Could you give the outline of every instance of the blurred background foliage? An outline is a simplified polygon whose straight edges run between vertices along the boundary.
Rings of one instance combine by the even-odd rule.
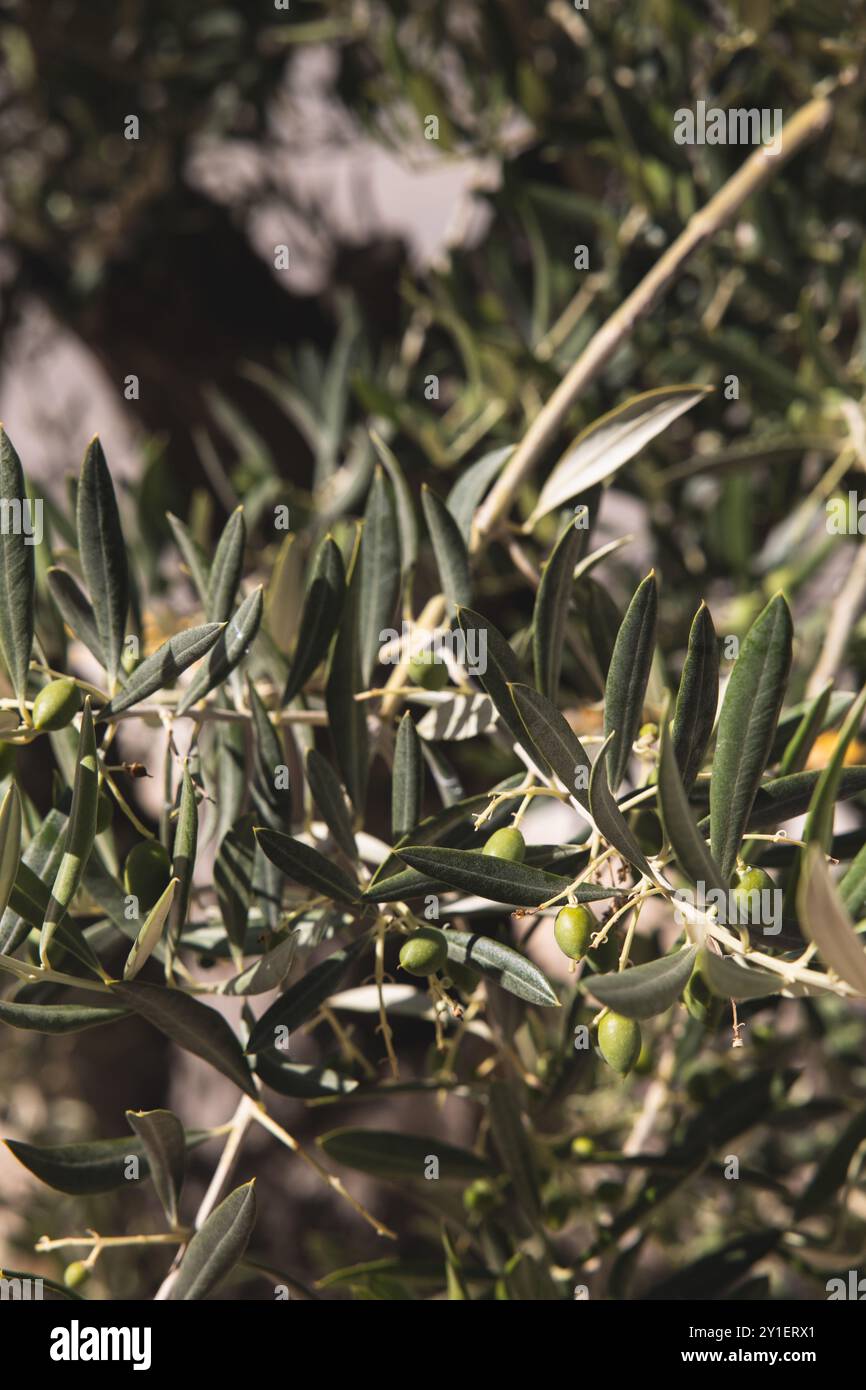
[[[136,433],[138,461],[126,480],[141,572],[171,600],[175,569],[158,564],[170,508],[208,548],[239,497],[266,568],[278,549],[263,512],[284,501],[307,547],[328,524],[361,511],[375,461],[367,430],[374,423],[398,456],[416,496],[425,481],[444,494],[467,462],[519,440],[576,355],[745,155],[741,147],[676,145],[673,113],[697,102],[793,112],[818,91],[834,93],[833,124],[701,251],[576,405],[539,478],[584,425],[638,391],[692,381],[719,387],[624,469],[601,501],[601,539],[636,534],[606,565],[607,588],[620,603],[652,562],[662,578],[661,647],[681,651],[699,598],[712,602],[719,633],[739,633],[780,583],[794,599],[799,643],[790,700],[798,699],[825,632],[831,596],[850,567],[857,538],[827,536],[825,495],[856,487],[866,461],[862,405],[866,367],[863,9],[854,1],[594,3],[580,11],[565,0],[346,0],[201,6],[197,0],[4,0],[0,5],[0,184],[2,191],[0,346],[7,371],[28,314],[41,307],[98,362]],[[814,1156],[809,1128],[838,1113],[826,1098],[795,1107],[784,1100],[785,1067],[803,1059],[804,1035],[782,1028],[756,1033],[747,1115],[773,1102],[779,1120],[737,1151],[770,1177]],[[116,1119],[124,1103],[83,1042],[58,1045],[19,1041],[17,1068],[44,1067],[21,1104],[35,1129],[50,1106],[67,1137],[84,1131],[83,1104]],[[409,232],[376,217],[363,197],[371,147],[385,151],[404,171],[452,170],[455,216],[434,252],[420,256]],[[831,1070],[830,1092],[841,1100],[862,1089],[864,1021],[849,1010],[808,1005],[799,1016]],[[304,1273],[381,1250],[318,1191],[308,1192],[296,1266]],[[526,622],[533,596],[503,545],[490,545],[480,593],[507,633]],[[736,1069],[723,1051],[709,1063],[681,1058],[680,1123],[712,1115]],[[357,222],[293,174],[312,154],[322,167],[357,158]],[[724,1183],[687,1230],[677,1207],[667,1233],[684,1261],[700,1254],[724,1217]],[[612,1176],[600,1193],[596,1169],[545,1196],[551,1207],[616,1207],[627,1187]],[[134,1105],[160,1104],[167,1070],[150,1034],[123,1061],[140,1075]],[[585,1091],[587,1128],[618,1133],[618,1093]],[[861,616],[845,656],[848,690],[866,676],[866,629]],[[415,1219],[393,1192],[378,1209],[411,1236]],[[274,268],[274,247],[284,243],[310,273],[297,279]],[[354,1279],[369,1297],[395,1296],[382,1273]],[[814,1297],[807,1270],[787,1269],[787,1292]],[[743,1202],[770,1203],[766,1190],[746,1188]],[[518,514],[530,514],[535,485],[518,498]],[[123,398],[127,375],[139,377],[138,399]],[[38,1234],[49,1218],[40,1205],[30,1219]],[[587,246],[588,269],[575,269],[576,247]],[[138,117],[139,139],[124,138],[128,117]],[[438,118],[438,140],[424,138],[429,116]],[[550,543],[553,518],[536,535]],[[738,399],[722,389],[736,375]]]

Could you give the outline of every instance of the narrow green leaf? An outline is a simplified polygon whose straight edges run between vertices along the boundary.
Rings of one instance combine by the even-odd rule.
[[[313,562],[309,586],[305,596],[296,646],[283,699],[283,705],[289,704],[301,690],[309,677],[326,655],[342,611],[346,589],[345,569],[339,547],[331,536],[326,536],[319,546]]]
[[[389,447],[376,432],[371,431],[371,439],[377,454],[389,477],[393,487],[396,505],[401,558],[401,568],[404,581],[413,571],[417,562],[418,536],[416,516],[411,493],[397,459]]]
[[[466,642],[467,652],[476,654],[478,678],[492,701],[503,724],[513,738],[534,760],[537,756],[524,726],[515,709],[508,686],[521,681],[521,666],[512,648],[495,626],[480,614],[470,608],[460,608],[458,612],[458,621]]]
[[[21,1029],[56,1035],[80,1031],[128,1016],[127,1009],[96,1006],[27,1003],[0,999],[0,1022]]]
[[[210,652],[205,666],[197,675],[177,706],[177,715],[185,713],[217,686],[222,683],[241,661],[257,634],[263,610],[263,589],[260,585],[242,602],[227,625],[220,633]]]
[[[542,695],[555,703],[557,696],[568,614],[574,591],[574,569],[585,549],[588,532],[577,527],[572,518],[561,533],[543,567],[534,606],[532,625],[532,646],[535,683]]]
[[[852,1159],[866,1139],[866,1107],[853,1115],[837,1140],[822,1156],[810,1181],[798,1200],[794,1212],[795,1220],[799,1221],[821,1209],[837,1192],[845,1184]]]
[[[313,798],[335,841],[351,860],[357,860],[358,854],[351,818],[343,786],[330,764],[316,749],[311,748],[307,754],[306,769],[307,778]]]
[[[759,998],[779,993],[785,986],[785,981],[778,975],[739,963],[733,956],[720,956],[707,949],[702,956],[702,970],[713,993],[722,998],[740,1000]]]
[[[829,680],[823,689],[807,706],[798,725],[787,744],[779,766],[780,777],[801,771],[805,766],[814,743],[824,727],[833,691],[833,681]]]
[[[157,1194],[172,1228],[177,1227],[179,1202],[184,1180],[186,1161],[186,1138],[183,1126],[175,1114],[165,1108],[148,1111],[126,1111],[126,1118],[133,1131],[140,1139],[147,1155],[150,1172]]]
[[[13,953],[28,934],[32,926],[41,927],[50,899],[49,884],[53,883],[63,852],[63,837],[68,818],[53,807],[22,854],[15,886],[10,897],[10,903],[0,919],[0,954]]]
[[[120,1138],[42,1147],[8,1139],[3,1141],[16,1159],[42,1182],[56,1190],[75,1196],[98,1194],[121,1188],[128,1184],[128,1160],[133,1157],[138,1160],[140,1179],[149,1177],[149,1163],[144,1146],[138,1137],[127,1135]],[[211,1136],[206,1132],[187,1131],[186,1146],[195,1148]]]
[[[409,846],[398,850],[399,857],[412,868],[437,880],[446,886],[502,903],[519,906],[538,906],[567,888],[570,880],[518,862],[504,860],[476,851],[428,846]],[[574,891],[578,901],[594,901],[617,895],[617,889],[582,885]]]
[[[509,1082],[494,1079],[489,1086],[489,1118],[492,1138],[502,1164],[511,1181],[513,1191],[519,1205],[531,1221],[538,1221],[541,1215],[540,1185],[536,1162],[513,1088]]]
[[[209,562],[203,549],[192,537],[187,527],[171,512],[166,513],[176,543],[180,551],[202,605],[206,605],[209,585]]]
[[[559,1007],[559,1000],[552,986],[540,969],[515,949],[490,937],[449,929],[445,934],[449,960],[466,965],[508,992],[533,1004],[544,1007]]]
[[[781,594],[775,596],[751,626],[730,677],[721,710],[710,788],[710,834],[712,855],[726,879],[732,873],[773,741],[790,668],[792,652],[792,624],[790,610]]]
[[[512,444],[491,451],[466,468],[452,488],[446,499],[446,506],[456,522],[464,542],[468,547],[473,522],[478,508],[489,487],[514,449]]]
[[[864,842],[838,886],[841,900],[850,916],[857,922],[866,912],[866,842]],[[0,923],[0,950],[2,950],[2,923]]]
[[[256,1097],[255,1087],[237,1038],[224,1018],[214,1009],[178,989],[170,989],[136,980],[129,982],[112,982],[111,990],[121,1001],[181,1047],[206,1061],[249,1095]]]
[[[289,835],[263,827],[257,827],[255,833],[257,841],[267,858],[290,879],[312,889],[318,893],[347,904],[356,903],[359,899],[359,886],[346,873],[318,851]]]
[[[72,575],[59,567],[50,567],[47,571],[46,578],[49,591],[63,621],[76,637],[90,652],[101,666],[105,666],[106,658],[101,646],[93,609]]]
[[[300,1099],[310,1099],[348,1095],[357,1088],[359,1082],[332,1069],[277,1060],[272,1054],[263,1051],[257,1055],[255,1071],[264,1083],[279,1094]]]
[[[214,882],[222,919],[229,939],[237,955],[242,954],[253,893],[253,872],[256,842],[254,832],[255,816],[247,812],[228,830],[221,841],[214,865]]]
[[[673,954],[624,971],[587,977],[586,985],[590,992],[612,1011],[633,1019],[643,1020],[664,1012],[676,1001],[691,976],[698,948],[690,946]]]
[[[424,1180],[432,1157],[438,1160],[439,1181],[466,1181],[493,1174],[492,1165],[485,1159],[467,1150],[453,1146],[437,1138],[396,1132],[351,1128],[341,1128],[320,1136],[316,1142],[332,1160],[345,1166],[380,1178]]]
[[[19,458],[4,429],[0,426],[0,496],[12,515],[13,525],[5,524],[0,531],[0,649],[23,719],[25,712],[28,673],[34,634],[35,610],[35,565],[32,527],[29,534],[26,523],[30,510],[23,472]]]
[[[86,864],[92,850],[96,834],[98,794],[98,766],[90,699],[87,695],[82,714],[72,801],[65,837],[63,854],[53,885],[41,932],[40,953],[43,965],[48,964],[48,951],[55,932],[66,915],[72,900],[79,887]]]
[[[105,721],[145,699],[158,690],[171,689],[185,670],[211,650],[225,629],[225,623],[211,623],[179,632],[170,638],[136,668],[121,691],[97,713],[97,722]]]
[[[658,604],[658,593],[655,575],[652,571],[638,588],[628,608],[617,636],[610,662],[605,690],[604,733],[610,740],[606,757],[609,785],[614,792],[618,789],[629,763],[633,744],[643,719],[643,704],[654,653]]]
[[[145,918],[124,966],[123,979],[130,980],[135,977],[152,954],[161,938],[169,914],[178,880],[172,878],[166,888]]]
[[[112,481],[99,440],[95,437],[86,451],[81,470],[77,494],[76,519],[79,555],[95,618],[100,646],[105,655],[107,672],[112,683],[116,681],[120,669],[129,603],[129,581],[126,549]]]
[[[808,843],[818,843],[825,851],[829,851],[832,840],[835,807],[842,778],[845,756],[852,741],[858,733],[866,708],[866,686],[849,710],[826,766],[821,770],[810,805],[802,837]]]
[[[488,695],[476,694],[470,696],[460,695],[448,696],[432,705],[417,723],[416,731],[420,738],[426,741],[460,741],[476,737],[492,729],[497,721],[497,713]]]
[[[254,1180],[232,1192],[211,1214],[190,1241],[169,1294],[171,1301],[201,1300],[219,1286],[245,1254],[256,1220]]]
[[[685,791],[689,792],[703,764],[716,716],[719,690],[719,652],[716,631],[708,608],[702,603],[691,625],[687,650],[676,701],[672,733],[673,749]]]
[[[289,1033],[307,1021],[335,991],[349,968],[358,958],[367,945],[366,941],[356,941],[346,948],[333,953],[313,967],[270,1006],[254,1026],[246,1049],[247,1053],[256,1053],[276,1048],[278,1037],[277,1030],[285,1030]]]
[[[587,754],[562,713],[543,695],[526,685],[512,683],[509,687],[514,704],[534,746],[549,765],[565,788],[581,806],[589,810],[589,787],[591,764]]]
[[[360,648],[360,569],[357,543],[347,583],[346,598],[337,633],[332,649],[326,688],[326,705],[331,736],[339,769],[355,810],[359,816],[363,813],[368,776],[369,739],[365,704],[353,698],[363,690]]]
[[[599,752],[591,772],[589,790],[590,809],[597,828],[607,841],[615,848],[643,875],[654,881],[655,875],[638,842],[618,807],[607,780],[605,751],[611,735]]]
[[[730,1289],[759,1261],[771,1253],[778,1244],[783,1231],[769,1229],[736,1238],[721,1248],[689,1264],[661,1282],[654,1284],[646,1296],[648,1300],[671,1301],[713,1300],[721,1297]]]
[[[281,987],[291,970],[298,944],[298,938],[296,932],[289,932],[275,945],[244,971],[224,983],[219,992],[231,996],[249,996],[272,991]]]
[[[471,584],[467,546],[453,517],[444,503],[426,484],[422,489],[422,506],[429,533],[431,538],[442,590],[454,607],[465,607],[471,599]]]
[[[365,510],[360,559],[361,570],[360,625],[361,671],[364,685],[369,687],[381,644],[380,633],[391,625],[396,607],[400,577],[399,533],[391,489],[381,466],[377,466]]]
[[[247,680],[248,704],[251,712],[254,737],[253,744],[258,786],[268,807],[279,816],[289,816],[292,806],[292,796],[290,786],[281,784],[287,780],[283,775],[287,768],[284,751],[280,741],[280,737],[252,680]]]
[[[679,865],[694,885],[704,884],[706,890],[722,891],[727,901],[727,885],[694,821],[681,777],[675,750],[675,739],[668,721],[666,709],[662,723],[660,744],[659,779],[659,807],[665,835],[675,852]]]
[[[807,812],[822,770],[810,770],[765,781],[757,792],[747,824],[747,831],[773,830],[785,821]],[[854,766],[843,769],[837,793],[837,802],[853,798],[866,790],[866,766]],[[701,831],[709,829],[709,817],[704,817],[699,824]]]
[[[575,497],[608,478],[645,447],[681,415],[700,401],[712,388],[692,384],[654,389],[634,397],[590,424],[577,438],[547,478],[532,514],[523,529],[529,531],[549,512],[563,506]]]
[[[206,617],[210,623],[226,623],[232,613],[238,588],[241,578],[244,552],[246,544],[246,529],[243,506],[238,506],[231,514],[219,539],[209,573],[205,609]]]
[[[866,954],[862,940],[857,934],[830,876],[823,853],[817,844],[807,847],[797,895],[800,925],[803,932],[815,945],[824,963],[860,997],[866,997]]]
[[[21,844],[22,816],[21,800],[17,787],[13,780],[9,785],[0,807],[0,919],[5,911],[15,885],[19,868]]]
[[[424,765],[421,750],[421,744],[411,714],[407,711],[403,716],[397,732],[392,777],[392,795],[391,818],[392,836],[395,842],[407,833],[418,823],[422,804],[424,780]]]
[[[177,882],[177,887],[170,910],[168,930],[169,950],[171,955],[181,934],[188,912],[197,850],[198,828],[198,813],[194,785],[186,763],[183,772],[172,854],[172,876]]]

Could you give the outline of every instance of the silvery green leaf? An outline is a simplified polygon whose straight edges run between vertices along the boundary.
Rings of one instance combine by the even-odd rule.
[[[443,502],[426,484],[422,490],[422,507],[432,543],[442,591],[454,607],[467,606],[471,597],[471,584],[467,546],[453,517]]]
[[[691,976],[698,948],[690,946],[675,953],[623,971],[587,977],[586,984],[590,992],[612,1011],[633,1019],[644,1020],[666,1011],[681,994]]]
[[[676,701],[672,735],[673,747],[685,790],[689,792],[702,765],[711,736],[717,710],[719,685],[719,658],[717,637],[709,609],[702,603],[691,625],[686,656]]]
[[[642,722],[644,698],[654,655],[658,605],[658,593],[654,571],[638,587],[629,606],[616,638],[607,676],[605,691],[604,732],[609,741],[607,747],[607,772],[611,791],[616,792],[625,773],[631,756],[632,746]]]
[[[171,689],[185,670],[212,650],[226,625],[214,622],[181,631],[173,635],[133,671],[123,689],[106,705],[101,708],[97,716],[97,723],[109,719],[147,698],[158,690]]]
[[[173,1301],[202,1300],[222,1282],[244,1255],[256,1221],[254,1180],[231,1193],[211,1214],[192,1238],[181,1261],[177,1276],[168,1296]]]
[[[470,696],[461,695],[447,696],[433,704],[417,723],[415,727],[419,736],[426,741],[458,741],[475,737],[495,727],[498,715],[488,695],[477,694]]]
[[[541,970],[518,951],[492,937],[449,929],[445,934],[449,960],[466,965],[508,992],[535,1005],[547,1007],[559,1007],[559,1001],[554,989]]]
[[[410,831],[420,818],[424,781],[424,766],[419,738],[411,715],[408,711],[403,715],[396,737],[391,789],[391,821],[392,837],[395,842]]]
[[[238,506],[231,514],[217,544],[209,574],[205,610],[209,623],[220,623],[227,622],[232,612],[242,573],[243,559],[246,542],[246,529],[243,506]]]
[[[207,600],[209,581],[209,563],[203,550],[190,534],[188,528],[170,512],[166,514],[176,542],[184,560],[199,598],[204,605]]]
[[[52,597],[64,623],[91,653],[102,667],[106,663],[100,641],[93,609],[73,577],[60,567],[50,567],[47,572],[47,584]]]
[[[699,385],[684,385],[656,389],[636,396],[595,421],[582,432],[557,464],[547,479],[525,529],[530,531],[542,517],[566,504],[575,497],[608,478],[643,449],[681,415],[698,403],[713,388]]]
[[[489,487],[514,449],[513,444],[492,450],[468,467],[453,486],[444,502],[456,522],[464,542],[468,546],[475,514]]]
[[[135,977],[152,954],[161,937],[172,903],[178,880],[173,877],[164,891],[146,916],[124,966],[123,979],[130,980]]]
[[[331,536],[326,536],[319,547],[313,562],[310,583],[305,596],[297,642],[283,699],[283,705],[290,703],[303,687],[306,681],[326,655],[340,616],[345,596],[345,570],[340,549]]]
[[[561,533],[543,567],[534,607],[532,623],[532,645],[535,680],[538,691],[554,702],[557,697],[568,613],[574,590],[574,569],[586,546],[587,532],[575,526],[572,519]]]
[[[226,1020],[213,1008],[179,989],[171,989],[137,980],[126,982],[112,982],[111,989],[119,1000],[183,1048],[200,1057],[231,1080],[243,1091],[255,1098],[256,1090],[239,1042]]]
[[[197,675],[177,706],[177,715],[185,713],[217,686],[223,682],[242,660],[258,632],[263,609],[263,588],[259,585],[241,604],[225,628],[221,631],[204,667]]]
[[[360,633],[362,679],[365,686],[369,685],[378,660],[381,632],[389,627],[394,617],[400,578],[400,554],[397,521],[390,485],[381,466],[377,466],[365,510],[360,559],[361,568]]]
[[[149,1111],[126,1111],[127,1121],[144,1146],[154,1186],[171,1228],[177,1226],[179,1217],[178,1208],[184,1180],[186,1161],[186,1136],[180,1120],[170,1110],[157,1109]]]
[[[129,603],[129,581],[126,549],[112,481],[99,440],[94,437],[85,454],[78,484],[76,518],[79,555],[93,610],[101,649],[104,654],[107,674],[112,682],[116,681],[120,669]]]
[[[26,534],[24,522],[27,515],[27,493],[20,460],[5,431],[0,426],[0,502],[4,508],[0,531],[0,650],[23,718],[26,698],[28,672],[34,635],[35,607],[35,570],[33,537]]]

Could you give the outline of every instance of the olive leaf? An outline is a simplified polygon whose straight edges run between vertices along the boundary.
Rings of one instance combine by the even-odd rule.
[[[195,1233],[189,1243],[168,1296],[172,1301],[201,1300],[218,1287],[243,1257],[255,1226],[256,1208],[254,1184],[253,1180],[229,1194]]]
[[[146,916],[124,966],[123,980],[132,980],[152,954],[162,935],[171,907],[178,881],[172,878],[164,891]]]
[[[866,1107],[854,1113],[836,1141],[822,1156],[811,1179],[797,1201],[794,1211],[795,1220],[799,1221],[821,1209],[826,1203],[846,1181],[852,1159],[866,1139]]]
[[[456,522],[445,504],[426,484],[422,489],[422,506],[429,533],[431,538],[442,590],[455,608],[468,605],[471,597],[471,585],[467,545]]]
[[[62,857],[54,881],[41,932],[40,955],[43,965],[48,965],[48,951],[58,926],[63,920],[78,889],[96,837],[98,789],[98,766],[90,699],[86,696],[81,721],[72,798]]]
[[[679,768],[675,748],[675,740],[666,710],[662,721],[658,778],[660,812],[665,835],[675,852],[679,864],[694,885],[702,884],[707,888],[727,895],[727,885],[694,821]]]
[[[497,712],[488,695],[476,694],[470,696],[462,695],[446,696],[434,703],[415,725],[417,734],[425,741],[460,741],[478,736],[493,729],[497,722]]]
[[[350,860],[357,860],[358,854],[350,812],[344,788],[330,764],[314,747],[307,754],[306,773],[312,796],[335,841]]]
[[[513,738],[535,760],[536,754],[523,723],[516,713],[509,691],[509,685],[521,681],[520,665],[512,648],[495,626],[474,610],[463,607],[458,609],[458,621],[466,642],[467,652],[477,652],[479,657],[477,675],[486,692],[492,701],[503,724]]]
[[[658,604],[658,593],[655,575],[652,571],[638,588],[628,608],[616,638],[607,675],[605,690],[604,732],[608,740],[606,757],[609,785],[614,792],[618,789],[631,757],[632,746],[642,722],[644,698],[654,654]]]
[[[316,1141],[328,1157],[345,1166],[377,1177],[397,1180],[416,1179],[423,1181],[432,1157],[438,1159],[438,1173],[440,1181],[465,1181],[491,1175],[494,1170],[490,1162],[468,1150],[456,1147],[437,1138],[396,1132],[353,1128],[341,1128],[322,1135]]]
[[[255,1067],[256,1073],[264,1083],[279,1094],[298,1099],[314,1099],[349,1095],[359,1086],[357,1081],[330,1068],[288,1062],[277,1060],[270,1054],[263,1052],[258,1054]]]
[[[408,833],[418,822],[423,798],[424,768],[420,741],[411,714],[407,711],[404,715],[398,728],[395,744],[392,785],[391,831],[395,842]]]
[[[250,966],[220,986],[220,992],[232,996],[247,996],[269,992],[280,987],[290,972],[298,946],[298,935],[294,932],[289,932]]]
[[[493,938],[450,929],[445,934],[448,958],[458,964],[466,965],[508,992],[535,1005],[559,1007],[559,1000],[552,986],[540,969],[515,949]]]
[[[712,855],[726,880],[733,870],[772,745],[791,664],[792,648],[792,624],[790,612],[781,593],[770,601],[749,630],[729,680],[721,709],[710,787],[710,838]]]
[[[111,984],[112,993],[132,1010],[184,1049],[203,1059],[245,1092],[255,1098],[255,1087],[237,1038],[224,1018],[214,1009],[180,990],[134,980],[125,982],[115,981]]]
[[[207,600],[209,581],[209,562],[203,549],[194,539],[185,525],[170,512],[166,512],[166,516],[172,531],[176,545],[180,551],[199,598],[204,606]]]
[[[797,902],[801,927],[804,933],[816,946],[825,964],[847,983],[858,997],[866,997],[866,951],[832,882],[821,848],[813,843],[807,848],[797,894]]]
[[[18,524],[4,524],[0,530],[0,651],[23,718],[25,714],[28,672],[34,636],[36,587],[33,536],[27,532],[25,521],[30,509],[22,467],[18,456],[4,429],[0,426],[0,495],[6,507],[18,512]]]
[[[101,644],[92,607],[73,577],[62,568],[54,566],[47,569],[46,578],[48,589],[63,621],[73,634],[90,652],[101,666],[105,666],[105,657]]]
[[[283,695],[283,705],[289,704],[303,687],[307,680],[326,655],[341,613],[345,596],[345,570],[340,550],[332,536],[326,536],[319,546],[313,562],[309,586],[305,595],[294,655]]]
[[[501,1080],[492,1082],[489,1089],[489,1119],[492,1139],[503,1166],[510,1178],[514,1194],[519,1205],[531,1220],[537,1221],[541,1215],[540,1183],[535,1157],[526,1131],[520,1106],[509,1083]]]
[[[785,987],[785,981],[780,976],[739,962],[735,957],[718,955],[707,949],[703,954],[701,968],[712,992],[720,997],[737,1000],[745,1000],[764,997],[778,993]]]
[[[235,955],[242,955],[253,892],[253,871],[256,842],[254,832],[255,816],[248,812],[237,820],[221,839],[214,866],[214,882],[221,915],[229,941],[235,949]]]
[[[360,624],[361,671],[364,685],[369,686],[381,644],[380,633],[389,627],[394,615],[400,577],[399,535],[391,489],[381,466],[376,467],[365,511],[360,560],[361,569]]]
[[[241,576],[246,539],[246,529],[243,506],[238,506],[231,514],[219,539],[210,568],[204,605],[207,619],[211,623],[226,623],[232,613]]]
[[[842,778],[845,758],[852,741],[858,733],[866,708],[866,687],[864,687],[848,712],[827,764],[820,772],[809,808],[802,838],[808,843],[819,843],[825,851],[829,850],[832,840],[835,807]]]
[[[521,863],[502,859],[476,851],[427,846],[409,846],[398,850],[399,857],[411,867],[446,886],[487,898],[492,901],[519,906],[538,906],[569,888],[569,879]],[[593,901],[614,896],[619,890],[582,885],[573,891],[578,901]]]
[[[532,742],[566,789],[584,809],[589,810],[589,784],[591,764],[587,754],[562,713],[543,695],[528,686],[516,683],[509,686],[514,704]]]
[[[15,884],[11,892],[9,904],[0,918],[0,954],[13,953],[27,936],[31,926],[41,927],[50,899],[49,883],[53,883],[63,852],[64,831],[67,824],[67,817],[53,807],[21,855]]]
[[[799,723],[787,743],[779,765],[779,774],[783,776],[802,771],[816,740],[825,725],[833,691],[833,683],[831,679],[812,701],[808,703]]]
[[[173,952],[187,917],[197,850],[198,832],[198,814],[194,784],[187,764],[185,763],[182,776],[179,803],[172,850],[172,877],[178,885],[172,901],[168,922],[169,957]]]
[[[22,823],[22,807],[17,785],[11,782],[0,804],[0,920],[5,912],[18,876],[20,859]]]
[[[158,1196],[170,1225],[174,1228],[178,1223],[178,1207],[184,1180],[186,1161],[186,1136],[180,1120],[170,1110],[156,1109],[149,1111],[126,1111],[126,1118],[133,1131],[141,1141],[147,1156],[150,1173]]]
[[[78,483],[76,514],[78,547],[82,570],[88,589],[106,670],[112,684],[117,680],[123,649],[129,603],[129,581],[126,547],[110,473],[98,438],[93,438],[85,454]]]
[[[307,971],[302,977],[271,1005],[253,1027],[246,1050],[248,1054],[275,1048],[276,1029],[283,1029],[290,1033],[311,1017],[334,992],[348,970],[366,947],[366,941],[356,941],[346,948],[333,953]]]
[[[371,439],[379,459],[388,475],[394,490],[400,546],[401,568],[404,583],[414,570],[417,561],[418,541],[418,532],[414,506],[411,493],[399,464],[391,449],[375,431],[371,431]]]
[[[807,812],[821,775],[821,770],[810,770],[764,781],[756,793],[746,827],[746,831],[761,831],[775,829],[784,822]],[[854,797],[866,790],[866,766],[843,768],[837,791],[837,803]],[[699,823],[699,830],[709,830],[710,818],[705,816]]]
[[[508,457],[512,454],[514,446],[509,445],[492,450],[465,469],[445,499],[445,504],[456,522],[464,542],[468,546],[475,514],[490,485],[501,470]]]
[[[609,735],[598,754],[590,775],[589,792],[590,809],[597,828],[607,841],[622,854],[627,861],[643,875],[656,882],[656,877],[637,840],[622,814],[610,789],[607,777],[605,752],[613,735]]]
[[[673,749],[685,791],[689,792],[703,764],[716,716],[719,691],[719,660],[718,639],[709,609],[702,603],[691,625],[686,655],[676,700],[672,736]]]
[[[697,946],[689,946],[671,955],[619,972],[587,977],[586,987],[600,1002],[613,1011],[632,1019],[643,1020],[664,1012],[672,1005],[682,992],[691,976],[698,950]]]
[[[546,481],[524,530],[529,531],[548,513],[564,505],[593,486],[606,480],[684,413],[705,397],[714,388],[698,385],[684,385],[656,389],[636,396],[593,422],[577,438],[556,465]]]
[[[97,723],[109,719],[147,698],[156,691],[173,688],[181,674],[190,666],[209,652],[225,629],[225,624],[213,622],[174,634],[134,670],[121,691],[98,711]]]
[[[200,671],[184,694],[177,707],[177,714],[182,715],[224,680],[242,660],[258,632],[263,610],[263,586],[258,586],[240,605],[226,626],[222,629],[210,651],[205,667]]]
[[[116,1021],[129,1015],[125,1008],[69,1004],[44,1004],[6,1000],[0,1000],[0,1022],[21,1029],[57,1035],[81,1031],[96,1026]]]
[[[359,898],[359,886],[342,870],[317,850],[284,833],[264,827],[256,827],[255,832],[256,840],[267,858],[289,878],[308,887],[321,894],[347,904],[357,902]]]
[[[365,703],[354,698],[363,688],[360,647],[360,579],[359,550],[357,539],[348,577],[345,603],[331,653],[325,696],[331,737],[338,767],[356,813],[362,815],[368,778],[369,738]]]
[[[148,1158],[142,1140],[128,1135],[120,1138],[43,1147],[9,1139],[3,1141],[15,1158],[41,1181],[54,1189],[71,1195],[80,1196],[102,1193],[124,1187],[129,1181],[129,1160],[134,1157],[138,1163],[139,1178],[146,1179],[150,1172]],[[210,1138],[209,1132],[187,1131],[185,1137],[187,1148],[196,1148]]]
[[[574,590],[574,569],[585,548],[588,532],[576,526],[572,518],[561,533],[543,567],[534,605],[532,623],[532,647],[535,682],[539,692],[554,702],[558,691],[568,612]]]

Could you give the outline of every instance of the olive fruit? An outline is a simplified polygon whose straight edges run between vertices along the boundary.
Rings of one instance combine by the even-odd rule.
[[[483,848],[483,853],[500,859],[518,862],[524,860],[526,849],[526,844],[523,836],[520,831],[512,827],[504,827],[494,832],[488,839]]]
[[[595,1152],[595,1144],[593,1139],[588,1136],[576,1136],[571,1142],[571,1150],[574,1155],[578,1157],[589,1157]]]
[[[148,912],[169,884],[171,871],[171,860],[165,848],[159,841],[151,840],[136,844],[127,857],[124,868],[124,885],[127,893],[138,898],[140,912]]]
[[[444,966],[447,960],[447,946],[444,933],[437,928],[421,927],[403,944],[399,956],[400,966],[409,973],[418,976],[428,976],[435,973]]]
[[[90,1271],[85,1263],[81,1261],[74,1261],[67,1266],[64,1272],[64,1282],[67,1287],[74,1289],[84,1284],[90,1276]]]
[[[602,1057],[614,1070],[624,1076],[632,1070],[640,1054],[642,1042],[640,1026],[637,1021],[612,1012],[607,1012],[598,1025],[598,1044]]]
[[[40,690],[34,701],[32,711],[33,727],[40,731],[55,731],[66,727],[82,707],[82,699],[79,688],[73,680],[68,678],[61,678],[50,682]]]
[[[585,905],[563,907],[557,914],[554,925],[554,936],[557,944],[566,956],[575,961],[579,960],[586,954],[592,934],[597,930],[597,922],[593,914]]]
[[[449,680],[447,667],[431,648],[427,648],[412,658],[409,664],[408,673],[412,683],[431,691],[440,691]]]
[[[758,868],[747,868],[737,873],[737,882],[730,894],[730,920],[732,925],[743,924],[758,925],[762,922],[764,910],[768,901],[772,905],[772,898],[765,900],[762,894],[775,892],[775,884],[766,872]]]
[[[467,1212],[478,1217],[485,1215],[500,1204],[500,1199],[496,1189],[489,1179],[481,1178],[471,1183],[465,1190],[463,1196],[463,1203]]]
[[[460,990],[465,995],[473,994],[479,982],[479,977],[477,973],[465,964],[449,959],[447,967],[447,974],[451,981],[453,986]]]

